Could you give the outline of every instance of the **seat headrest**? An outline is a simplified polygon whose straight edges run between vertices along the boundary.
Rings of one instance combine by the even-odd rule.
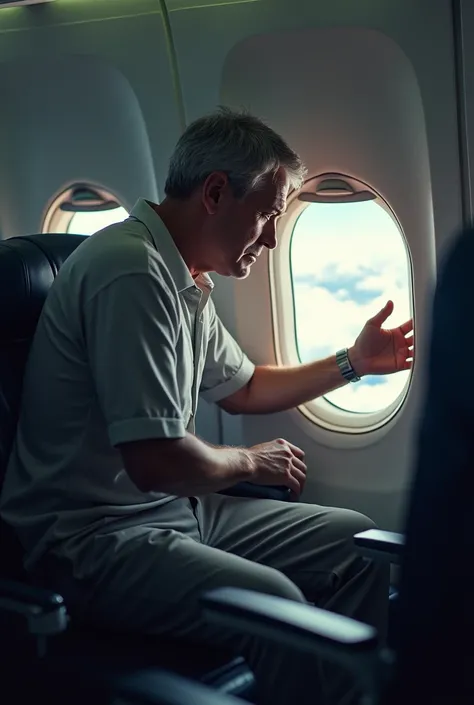
[[[32,336],[48,292],[61,266],[67,258],[87,237],[82,235],[62,234],[43,234],[14,237],[0,242],[0,338],[3,343],[24,339]]]

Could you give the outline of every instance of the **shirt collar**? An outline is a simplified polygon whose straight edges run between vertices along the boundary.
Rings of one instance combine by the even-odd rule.
[[[175,243],[171,235],[165,226],[162,220],[149,202],[141,197],[136,203],[131,211],[130,215],[140,221],[146,226],[150,233],[156,248],[157,248],[168,268],[179,292],[196,287],[199,283],[210,292],[213,288],[214,284],[207,273],[201,274],[194,280]]]

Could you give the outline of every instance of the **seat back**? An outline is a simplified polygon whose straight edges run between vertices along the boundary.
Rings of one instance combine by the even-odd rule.
[[[393,703],[424,703],[462,705],[474,702],[474,643],[472,639],[474,620],[474,379],[472,363],[474,344],[473,308],[474,304],[474,228],[469,228],[460,235],[441,267],[432,310],[432,333],[425,407],[419,432],[415,480],[410,505],[399,598],[397,649],[398,672],[395,687],[392,691]]]
[[[65,234],[44,234],[16,237],[0,242],[0,490],[3,481],[18,419],[24,370],[29,349],[42,308],[48,292],[60,267],[86,236]],[[2,552],[0,559],[0,574],[15,577],[20,570],[18,544],[6,524],[0,520],[0,544]]]

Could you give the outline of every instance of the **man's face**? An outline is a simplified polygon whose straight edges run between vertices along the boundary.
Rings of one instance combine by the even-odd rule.
[[[231,276],[241,279],[249,275],[250,268],[265,247],[272,249],[276,247],[276,222],[279,215],[285,211],[289,184],[285,169],[281,168],[274,174],[268,174],[255,191],[251,191],[242,199],[236,199],[225,175],[218,173],[208,178],[203,193],[203,200],[209,214],[206,243],[208,251],[206,256],[212,271],[225,276]]]

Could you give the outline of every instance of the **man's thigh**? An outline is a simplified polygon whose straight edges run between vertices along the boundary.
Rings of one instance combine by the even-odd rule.
[[[109,533],[97,534],[89,539],[75,556],[69,555],[68,559],[62,558],[63,574],[68,571],[74,583],[76,602],[79,608],[76,612],[80,618],[111,628],[154,634],[168,634],[217,643],[226,643],[227,635],[203,621],[198,597],[205,591],[222,586],[234,586],[280,596],[304,602],[303,594],[288,578],[274,569],[206,545],[177,531],[150,526],[140,526]]]
[[[231,553],[271,567],[285,574],[302,590],[308,600],[326,608],[353,616],[373,624],[384,634],[387,616],[389,572],[387,566],[378,566],[361,558],[353,545],[353,534],[374,527],[374,522],[362,514],[351,510],[301,503],[292,503],[261,499],[231,497],[214,494],[199,498],[197,513],[203,542]]]

